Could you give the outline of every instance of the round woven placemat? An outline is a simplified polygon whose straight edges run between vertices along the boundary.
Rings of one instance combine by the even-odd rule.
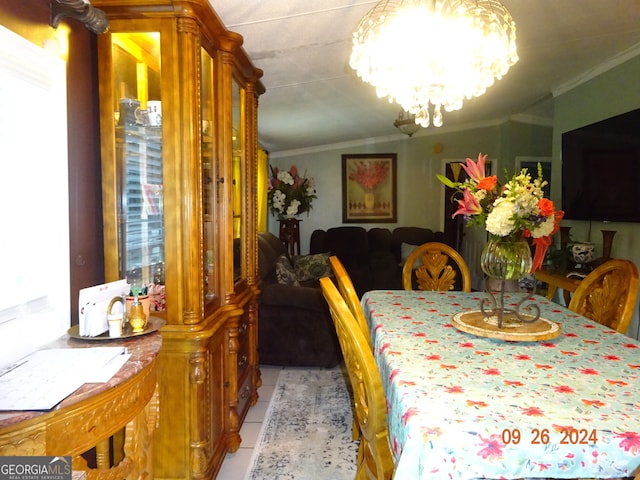
[[[502,328],[498,328],[497,322],[493,316],[488,322],[481,311],[472,311],[456,313],[452,319],[452,323],[458,330],[478,336],[513,341],[539,341],[552,339],[558,337],[561,333],[561,329],[559,324],[543,318],[539,318],[535,322],[529,323],[520,322],[511,315],[505,315]],[[528,318],[524,314],[523,318]]]

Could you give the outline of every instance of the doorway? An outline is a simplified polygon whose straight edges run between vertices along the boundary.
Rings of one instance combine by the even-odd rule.
[[[458,208],[458,204],[454,197],[457,190],[444,185],[444,215],[443,230],[445,243],[455,248],[463,257],[471,272],[472,290],[483,290],[484,274],[480,267],[480,257],[487,240],[487,231],[482,228],[467,228],[464,221],[464,217],[460,215],[452,218],[452,216]],[[446,177],[455,182],[462,182],[469,177],[461,166],[463,162],[457,161],[445,161],[443,170]],[[485,175],[491,175],[493,166],[492,161],[488,160],[485,164]]]

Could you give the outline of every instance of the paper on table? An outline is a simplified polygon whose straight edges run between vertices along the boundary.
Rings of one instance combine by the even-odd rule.
[[[49,410],[85,383],[101,382],[109,379],[117,371],[116,366],[120,368],[129,357],[124,347],[96,347],[90,348],[45,349],[36,351],[0,373],[0,410]],[[108,371],[102,371],[106,367]]]

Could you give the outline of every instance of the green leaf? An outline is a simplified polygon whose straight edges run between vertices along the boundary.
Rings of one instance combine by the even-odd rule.
[[[457,184],[445,176],[440,174],[436,174],[436,176],[440,182],[441,182],[445,185],[451,188],[456,188]]]

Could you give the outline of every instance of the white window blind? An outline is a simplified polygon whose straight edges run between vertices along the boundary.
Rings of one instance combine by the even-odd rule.
[[[69,261],[68,174],[66,89],[66,64],[55,50],[41,48],[0,25],[0,226],[0,363],[1,367],[29,353],[39,346],[65,333],[70,323],[69,292]]]

